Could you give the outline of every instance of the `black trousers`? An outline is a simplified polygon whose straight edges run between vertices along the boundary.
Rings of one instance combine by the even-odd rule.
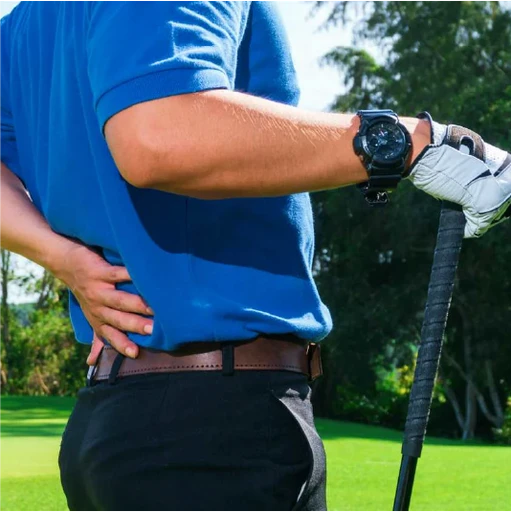
[[[81,389],[75,406],[63,435],[59,457],[61,482],[71,510],[326,510],[326,460],[323,445],[314,426],[309,386],[305,375],[283,371],[236,371],[231,377],[215,371],[136,375],[118,379],[112,384],[102,381]]]

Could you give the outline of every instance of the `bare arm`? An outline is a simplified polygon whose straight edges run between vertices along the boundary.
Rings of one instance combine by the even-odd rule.
[[[169,97],[137,104],[113,116],[105,125],[105,136],[114,159],[123,177],[134,186],[161,190],[206,199],[218,199],[240,197],[268,197],[336,188],[367,180],[367,173],[353,150],[353,139],[359,127],[358,117],[350,114],[316,113],[245,94],[224,90],[214,90],[205,92]],[[412,134],[414,159],[430,141],[430,123],[412,118],[400,118]]]
[[[67,252],[78,245],[74,242],[52,231],[46,220],[35,207],[29,197],[23,185],[16,175],[2,163],[1,168],[1,217],[2,221],[1,238],[1,247],[23,256],[45,268],[57,277],[62,277],[60,271]]]
[[[141,334],[149,334],[152,326],[152,320],[141,316],[153,314],[140,296],[117,290],[115,284],[131,280],[126,268],[111,265],[98,254],[82,244],[55,233],[31,201],[21,181],[2,162],[1,183],[1,247],[19,254],[39,264],[65,283],[74,293],[95,333],[107,339],[115,348],[131,357],[137,356],[137,346],[129,340],[123,331],[137,332]]]

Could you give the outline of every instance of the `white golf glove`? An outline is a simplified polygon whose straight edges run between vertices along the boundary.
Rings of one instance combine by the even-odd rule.
[[[493,226],[509,217],[511,213],[511,154],[485,143],[480,136],[468,129],[454,125],[442,125],[433,121],[428,113],[421,113],[419,117],[428,118],[432,127],[432,142],[412,165],[408,177],[416,187],[436,198],[461,205],[466,218],[465,238],[480,237]]]

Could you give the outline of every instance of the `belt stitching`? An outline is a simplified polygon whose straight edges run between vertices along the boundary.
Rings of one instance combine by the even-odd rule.
[[[184,366],[170,366],[152,367],[144,368],[133,370],[121,370],[118,375],[125,375],[144,372],[152,370],[168,369],[189,368],[215,368],[222,369],[221,365],[188,365]],[[255,364],[240,364],[236,365],[237,369],[244,367],[264,367],[269,368],[271,367],[286,368],[298,370],[302,371],[302,368],[297,366],[291,365],[287,365]],[[108,376],[108,374],[97,375],[95,379],[102,378]]]

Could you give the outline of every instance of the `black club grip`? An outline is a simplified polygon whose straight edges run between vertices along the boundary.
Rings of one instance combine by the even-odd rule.
[[[464,234],[465,218],[463,213],[458,206],[444,202],[441,213],[437,241],[435,250],[421,337],[413,384],[411,391],[401,454],[418,458],[421,453],[429,417],[434,385],[439,364],[445,328],[454,286],[455,276]]]

